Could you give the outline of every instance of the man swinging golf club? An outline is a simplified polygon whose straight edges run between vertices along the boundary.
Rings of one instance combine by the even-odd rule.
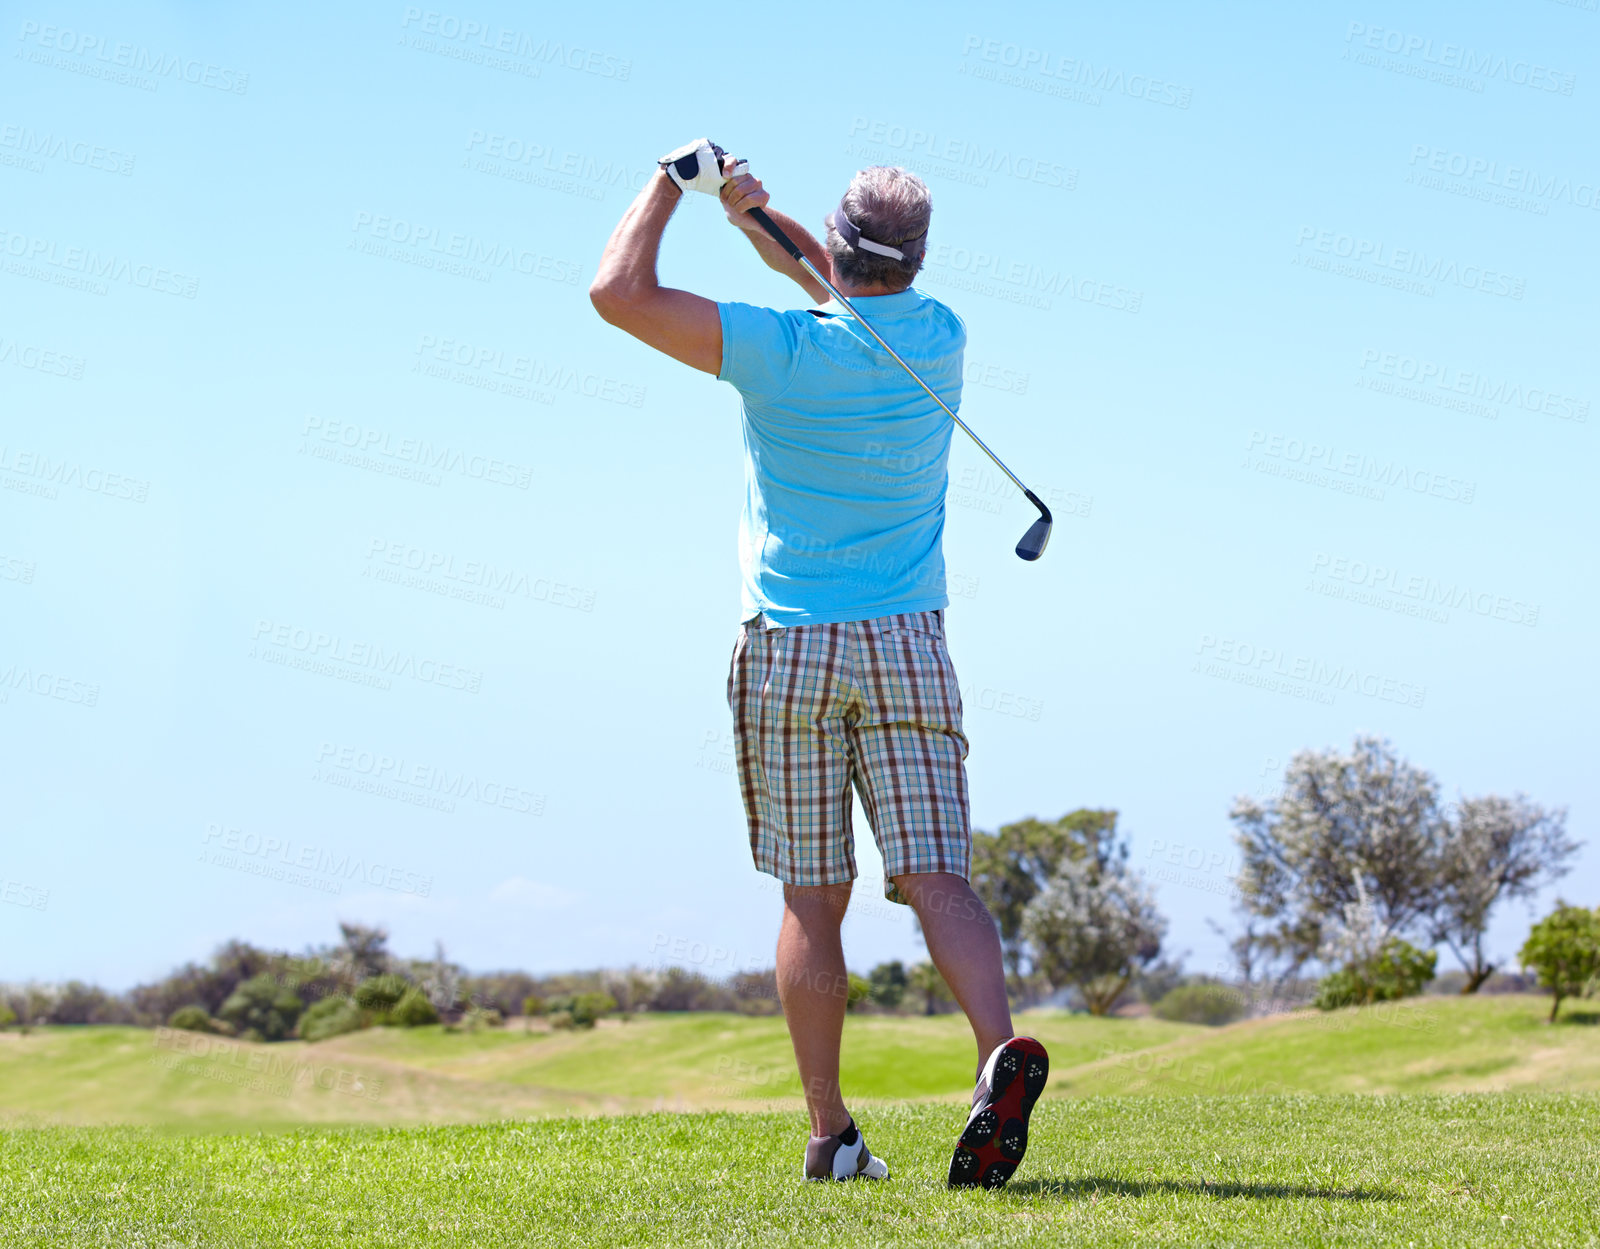
[[[806,1179],[887,1178],[888,1166],[869,1151],[839,1088],[839,1060],[848,982],[839,932],[856,872],[851,823],[852,785],[859,794],[884,862],[886,896],[915,910],[932,960],[971,1022],[979,1052],[977,1088],[948,1172],[951,1186],[1003,1186],[1024,1155],[1029,1114],[1048,1077],[1048,1057],[1037,1040],[1013,1035],[997,928],[969,883],[970,835],[959,686],[945,643],[942,539],[948,455],[961,388],[965,327],[953,310],[910,286],[925,255],[932,200],[923,181],[901,168],[875,167],[858,172],[827,222],[826,247],[787,216],[764,211],[770,196],[745,167],[705,139],[670,152],[611,235],[589,294],[602,318],[658,350],[734,386],[742,398],[747,494],[739,531],[744,607],[726,688],[735,726],[740,784],[755,867],[783,881],[784,910],[777,949],[777,983],[810,1115]],[[655,265],[664,229],[682,196],[693,190],[714,194],[768,266],[794,279],[820,307],[786,313],[659,286]],[[1043,514],[1017,551],[1036,559],[1048,535],[1050,515]]]

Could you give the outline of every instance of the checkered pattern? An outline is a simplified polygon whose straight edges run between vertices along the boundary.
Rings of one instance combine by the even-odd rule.
[[[733,652],[727,694],[734,719],[739,776],[755,867],[793,885],[813,886],[854,880],[856,872],[851,815],[851,784],[859,793],[884,862],[886,897],[905,903],[889,877],[903,873],[948,872],[967,877],[970,865],[969,809],[964,764],[969,745],[962,731],[959,684],[945,645],[943,611],[898,614],[862,621],[768,629],[760,616],[744,625]]]

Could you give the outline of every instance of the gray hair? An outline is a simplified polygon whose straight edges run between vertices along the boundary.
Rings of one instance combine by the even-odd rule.
[[[842,200],[845,214],[867,238],[893,247],[926,234],[931,218],[931,193],[922,179],[902,167],[876,166],[857,171]],[[903,261],[850,246],[830,224],[825,241],[835,277],[855,287],[886,286],[893,292],[907,288],[920,270],[925,253],[925,241]]]

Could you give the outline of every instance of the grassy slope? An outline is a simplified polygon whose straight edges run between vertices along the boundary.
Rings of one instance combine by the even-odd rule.
[[[36,1116],[59,1122],[167,1124],[189,1128],[282,1127],[302,1123],[400,1124],[480,1121],[542,1114],[659,1109],[791,1107],[799,1103],[788,1042],[781,1019],[694,1014],[654,1016],[585,1033],[525,1033],[519,1028],[473,1034],[445,1034],[440,1029],[374,1030],[311,1046],[293,1042],[196,1059],[159,1049],[151,1032],[117,1028],[48,1029],[27,1037],[0,1033],[0,1115]],[[1539,998],[1423,999],[1399,1008],[1284,1017],[1210,1029],[1145,1020],[1100,1020],[1057,1014],[1028,1015],[1020,1026],[1045,1039],[1053,1055],[1052,1094],[1080,1097],[1131,1093],[1176,1096],[1238,1091],[1391,1092],[1557,1088],[1600,1091],[1600,1028],[1572,1022],[1546,1027]],[[861,1017],[847,1022],[844,1080],[859,1103],[967,1096],[974,1057],[964,1021],[946,1018]],[[250,1063],[315,1064],[292,1075],[251,1072]],[[240,1086],[255,1074],[268,1075],[277,1092]],[[151,1063],[176,1059],[183,1065],[175,1071]]]
[[[1196,1244],[1593,1246],[1600,1223],[1600,1100],[1593,1096],[1511,1096],[1132,1098],[1045,1101],[1036,1113],[1028,1161],[1004,1193],[950,1192],[941,1183],[960,1108],[903,1104],[875,1111],[864,1120],[874,1149],[890,1161],[894,1176],[885,1184],[805,1185],[798,1178],[802,1126],[789,1114],[656,1115],[356,1132],[317,1130],[249,1136],[159,1135],[127,1128],[21,1130],[0,1136],[0,1245],[290,1245],[294,1246],[705,1245],[1185,1245]]]

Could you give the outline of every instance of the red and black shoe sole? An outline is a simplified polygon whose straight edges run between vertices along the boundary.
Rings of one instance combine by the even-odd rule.
[[[1027,1147],[1029,1115],[1047,1083],[1049,1058],[1042,1044],[1030,1037],[1019,1037],[1007,1042],[996,1062],[988,1098],[964,1130],[958,1142],[950,1166],[947,1183],[951,1187],[981,1187],[993,1190],[1004,1186],[1022,1160]]]

